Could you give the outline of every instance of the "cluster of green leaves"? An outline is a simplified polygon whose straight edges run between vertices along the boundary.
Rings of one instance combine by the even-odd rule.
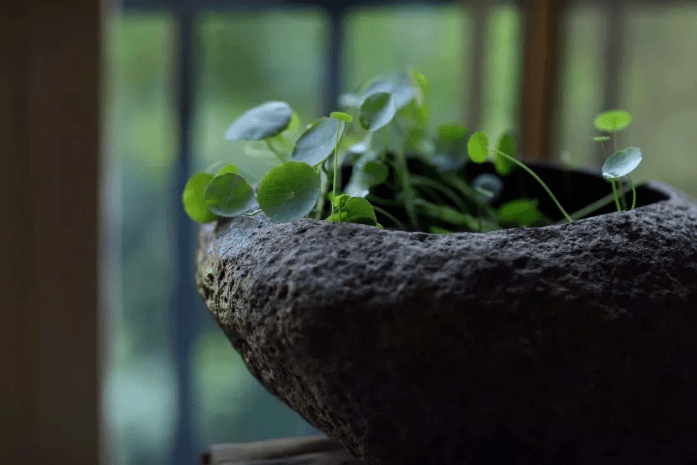
[[[461,124],[445,124],[438,127],[433,135],[429,132],[428,81],[424,75],[412,70],[408,75],[386,76],[368,83],[359,94],[348,94],[341,97],[347,112],[335,112],[312,123],[302,130],[298,117],[286,102],[269,102],[249,110],[232,123],[225,134],[226,139],[249,141],[246,159],[260,157],[254,167],[261,175],[258,180],[233,164],[226,164],[211,172],[193,174],[182,195],[184,208],[192,219],[200,223],[262,211],[277,222],[287,222],[310,216],[335,222],[351,222],[381,227],[376,212],[400,229],[426,229],[431,232],[444,233],[458,230],[489,231],[505,227],[545,225],[551,221],[538,209],[538,199],[522,198],[494,206],[503,189],[505,179],[518,167],[533,176],[548,193],[567,221],[573,220],[542,180],[528,167],[516,159],[516,139],[512,133],[503,134],[495,148],[489,147],[489,139],[484,132],[471,133]],[[615,182],[634,169],[642,157],[637,148],[632,148],[612,154],[603,168],[603,175],[612,182],[616,200],[620,206]],[[613,111],[599,115],[595,123],[599,129],[612,133],[624,129],[631,119],[627,112]],[[468,182],[463,170],[468,163],[480,163],[493,162],[495,174],[485,173]],[[351,166],[349,180],[342,182],[343,166]]]

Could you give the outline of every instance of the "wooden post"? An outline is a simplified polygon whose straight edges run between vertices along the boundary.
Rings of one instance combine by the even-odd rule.
[[[524,63],[521,98],[521,106],[522,154],[524,158],[546,160],[551,160],[551,139],[556,129],[553,118],[557,94],[559,59],[563,44],[561,30],[564,8],[564,0],[528,0],[525,19],[526,37],[524,48]]]
[[[94,464],[98,461],[97,418],[97,262],[100,46],[98,0],[77,0],[67,3],[33,0],[0,2],[1,33],[0,88],[0,148],[3,163],[0,169],[0,197],[2,216],[0,231],[0,361],[3,370],[0,385],[0,463]]]

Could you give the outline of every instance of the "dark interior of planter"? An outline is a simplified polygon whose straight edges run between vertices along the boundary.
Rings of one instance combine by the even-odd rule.
[[[528,161],[527,165],[544,181],[560,202],[566,211],[571,214],[612,193],[612,185],[602,177],[599,170],[584,168],[573,170],[565,170],[557,165]],[[539,199],[539,209],[554,222],[563,220],[563,216],[553,201],[543,188],[531,175],[520,168],[515,168],[507,177],[503,178],[504,186],[502,193],[491,205],[496,208],[503,204],[512,200],[524,198]],[[639,207],[669,199],[664,193],[646,186],[641,186],[636,188],[637,200],[636,206]],[[484,173],[496,174],[492,163],[479,164],[467,163],[459,173],[469,184],[478,175]],[[617,211],[614,201],[585,217],[601,215]],[[403,221],[407,221],[406,214],[401,207],[384,207],[388,212]],[[427,174],[422,170],[423,166],[418,161],[410,160],[410,171]],[[345,183],[350,177],[350,167],[345,167],[342,176]],[[390,220],[377,213],[379,222],[384,220],[387,224],[391,224]],[[630,190],[626,195],[628,206],[632,201],[632,194]]]
[[[565,170],[555,165],[540,163],[527,163],[530,168],[544,181],[560,202],[564,208],[570,214],[612,193],[612,185],[602,177],[599,170],[585,169],[578,169],[573,171]],[[539,199],[541,211],[555,221],[563,220],[563,216],[548,194],[544,190],[540,184],[528,173],[518,167],[504,182],[504,190],[501,196],[493,205],[498,206],[508,201],[523,197]],[[637,207],[643,206],[669,199],[664,193],[645,186],[639,186],[637,190]],[[467,166],[467,176],[470,181],[479,174],[495,172],[492,164],[477,165],[470,162]],[[615,212],[616,208],[614,201],[588,216],[595,216]],[[631,191],[626,194],[627,203],[631,205],[632,195]]]

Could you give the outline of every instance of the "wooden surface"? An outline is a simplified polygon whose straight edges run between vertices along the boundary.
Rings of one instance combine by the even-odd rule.
[[[1,0],[0,5],[0,177],[0,366],[0,464],[96,464],[98,459],[97,384],[97,257],[100,53],[99,0],[74,0],[67,2],[32,0]]]
[[[308,437],[284,438],[258,442],[230,444],[220,444],[211,446],[210,450],[202,455],[201,460],[202,465],[360,465],[364,464],[357,459],[341,444],[322,435]]]

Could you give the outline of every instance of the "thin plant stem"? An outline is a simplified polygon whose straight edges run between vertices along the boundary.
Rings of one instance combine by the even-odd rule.
[[[512,157],[496,149],[492,149],[498,154],[515,163],[529,173],[543,188],[548,194],[554,202],[568,222],[572,224],[573,220],[569,215],[548,187],[537,174],[525,165],[519,161]]]
[[[276,149],[272,144],[269,138],[266,138],[265,141],[270,150],[276,157],[281,163],[285,163],[287,161],[283,155],[279,152]]]
[[[405,152],[402,150],[398,150],[396,154],[397,163],[395,168],[399,178],[404,198],[405,209],[409,218],[409,221],[414,229],[419,229],[419,226],[415,206],[415,197],[412,185],[411,185]],[[385,147],[388,147],[388,138],[387,125],[385,128]]]
[[[325,167],[326,163],[322,163],[320,171],[321,183],[321,192],[320,197],[316,206],[314,215],[315,219],[321,219],[324,208],[327,193],[329,184],[329,174]]]
[[[341,120],[337,126],[335,148],[334,153],[333,174],[332,209],[332,215],[334,215],[335,204],[334,201],[336,198],[337,185],[338,171],[338,154],[339,136],[342,124]],[[339,202],[339,209],[338,222],[342,221],[341,220],[341,205]]]
[[[610,204],[614,201],[614,195],[611,193],[598,200],[592,203],[581,209],[574,212],[570,215],[575,221],[583,218],[606,206]],[[564,220],[553,223],[556,225],[566,224]],[[628,191],[621,190],[621,195]]]
[[[613,191],[613,197],[614,197],[617,209],[618,212],[622,211],[620,203],[616,185],[616,181],[615,179],[611,179],[611,183]]]
[[[627,178],[631,186],[633,197],[632,203],[631,210],[634,210],[636,207],[636,197],[637,199],[636,193],[636,189],[634,184],[630,176],[628,175],[627,174]]]
[[[419,185],[431,187],[441,193],[447,197],[462,211],[467,212],[467,208],[457,195],[457,194],[450,189],[431,179],[423,176],[411,175],[411,180],[414,185]]]

